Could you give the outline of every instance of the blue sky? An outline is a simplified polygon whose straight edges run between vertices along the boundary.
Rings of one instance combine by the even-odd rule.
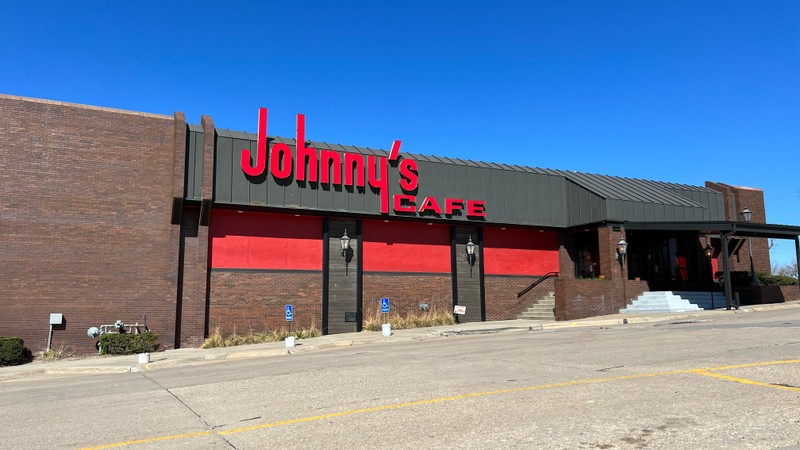
[[[201,113],[211,115],[219,128],[255,131],[258,106],[270,107],[270,133],[293,137],[295,113],[306,113],[308,139],[388,149],[393,139],[403,139],[403,151],[701,185],[707,180],[764,189],[769,223],[800,225],[800,65],[800,1],[643,1],[429,2],[310,1],[254,2],[1,2],[0,12],[0,93],[167,114],[182,110],[190,122],[199,123]],[[794,260],[794,242],[783,240],[772,249],[773,263]]]

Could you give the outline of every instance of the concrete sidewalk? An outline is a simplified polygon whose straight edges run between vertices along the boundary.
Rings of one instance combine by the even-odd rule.
[[[188,348],[152,353],[150,363],[138,364],[138,355],[118,356],[93,356],[49,362],[34,361],[28,364],[0,368],[0,382],[45,375],[125,373],[157,370],[163,368],[185,366],[223,360],[288,356],[292,354],[300,354],[324,349],[349,346],[421,340],[460,335],[539,331],[583,327],[592,327],[665,322],[680,320],[712,320],[719,317],[783,309],[800,309],[800,302],[794,301],[778,304],[745,306],[737,310],[716,310],[681,313],[637,314],[618,314],[561,322],[546,322],[518,319],[514,320],[487,322],[476,322],[444,326],[403,330],[393,330],[391,337],[385,337],[379,332],[361,332],[330,335],[307,339],[298,340],[294,348],[287,349],[284,342],[279,342],[233,347],[209,349]]]

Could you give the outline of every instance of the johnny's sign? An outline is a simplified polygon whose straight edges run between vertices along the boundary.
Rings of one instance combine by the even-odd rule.
[[[278,180],[287,180],[293,176],[298,181],[364,188],[366,183],[379,192],[381,200],[381,214],[388,214],[390,205],[388,179],[389,161],[395,162],[400,178],[399,184],[403,193],[392,195],[392,210],[397,213],[442,214],[449,216],[465,213],[468,218],[485,218],[485,201],[445,198],[441,201],[431,196],[426,196],[420,202],[414,193],[419,185],[417,162],[412,159],[399,157],[401,142],[397,140],[393,142],[389,157],[343,152],[332,150],[317,150],[305,144],[305,119],[303,114],[297,114],[296,143],[295,153],[286,143],[274,143],[268,153],[267,138],[267,108],[259,108],[257,150],[254,156],[249,149],[241,149],[241,167],[246,176],[257,177],[265,173],[268,164],[269,173]]]

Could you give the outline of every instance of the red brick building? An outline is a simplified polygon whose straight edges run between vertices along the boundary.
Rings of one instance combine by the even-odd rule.
[[[755,271],[769,273],[768,238],[797,239],[800,227],[767,224],[762,191],[716,183],[694,186],[411,154],[397,144],[389,151],[336,145],[307,140],[302,116],[294,139],[268,136],[265,110],[256,134],[217,128],[211,118],[203,115],[199,125],[188,124],[182,113],[166,116],[0,95],[0,266],[0,335],[20,335],[34,352],[46,346],[49,313],[62,313],[65,321],[54,329],[53,346],[67,345],[77,352],[94,351],[95,340],[86,335],[87,328],[117,321],[147,323],[167,346],[198,346],[211,330],[263,331],[285,326],[285,305],[293,305],[295,327],[318,326],[328,334],[360,330],[363,319],[378,310],[380,298],[390,297],[392,310],[407,315],[428,308],[452,312],[454,305],[466,306],[464,321],[512,319],[552,292],[555,296],[555,318],[560,320],[614,313],[646,290],[720,290],[713,277],[716,271],[732,271],[725,279],[729,294],[751,288],[736,282],[736,273],[750,271],[750,246]],[[780,301],[799,294],[796,288],[757,301]],[[616,247],[622,238],[630,245],[621,259]],[[753,213],[747,224],[738,213],[746,207]],[[707,242],[714,249],[711,259],[703,254]],[[345,233],[350,246],[341,250]]]

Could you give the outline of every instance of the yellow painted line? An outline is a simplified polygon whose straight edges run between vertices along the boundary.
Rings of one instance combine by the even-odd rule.
[[[350,415],[404,408],[406,407],[427,405],[464,399],[494,395],[529,391],[554,388],[632,379],[655,377],[676,374],[686,372],[683,370],[661,372],[594,379],[586,379],[560,383],[505,389],[465,394],[453,396],[379,406],[339,412],[321,415],[300,418],[233,429],[219,432],[220,435],[225,435],[298,423],[309,422]]]
[[[127,441],[113,443],[90,447],[85,447],[80,450],[96,450],[120,447],[132,445],[152,443],[169,440],[179,439],[202,436],[212,435],[214,433],[210,431],[203,431],[201,432],[189,433],[174,435],[164,436],[149,438]]]
[[[794,390],[800,390],[796,388],[780,386],[716,374],[711,371],[751,367],[758,367],[771,365],[800,363],[800,359],[774,361],[696,369],[686,369],[611,377],[587,379],[558,383],[504,389],[471,393],[431,399],[407,402],[350,410],[320,415],[304,417],[232,429],[216,432],[208,431],[150,438],[120,442],[91,447],[87,447],[81,450],[96,450],[148,443],[216,434],[221,436],[300,423],[304,423],[346,416],[360,414],[398,409],[402,408],[427,405],[479,397],[574,386],[626,380],[649,378],[679,374],[692,373],[736,381],[743,380],[749,384]]]
[[[778,385],[754,380],[735,377],[725,375],[701,370],[693,370],[690,372],[697,374],[745,384],[784,390],[796,391],[800,392],[800,388],[796,387]]]
[[[690,372],[695,370],[710,371],[714,371],[736,369],[742,368],[759,367],[767,366],[771,365],[790,364],[795,364],[800,363],[800,359],[793,359],[791,360],[782,360],[765,362],[751,363],[735,365],[731,365],[708,368],[700,369],[693,369],[688,371]]]

